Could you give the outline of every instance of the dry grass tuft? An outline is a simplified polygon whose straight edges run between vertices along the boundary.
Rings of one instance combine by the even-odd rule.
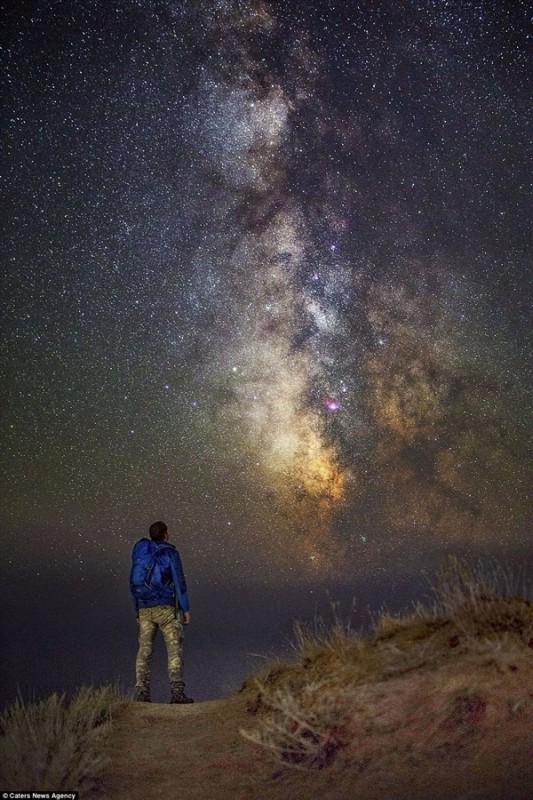
[[[64,695],[53,694],[43,701],[28,704],[19,698],[0,715],[0,784],[4,790],[16,790],[22,787],[37,787],[42,791],[78,790],[82,796],[91,790],[105,762],[102,750],[103,739],[109,731],[112,715],[124,701],[116,688],[108,686],[100,688],[81,687],[68,704]]]
[[[457,629],[468,638],[473,639],[504,633],[516,634],[524,644],[533,648],[533,604],[520,595],[521,590],[524,595],[526,590],[517,586],[517,580],[498,564],[487,566],[480,561],[473,567],[463,560],[452,557],[438,575],[434,589],[437,599],[434,614],[451,620]]]
[[[252,731],[241,731],[245,738],[268,749],[281,761],[300,768],[321,768],[330,764],[336,754],[348,741],[344,718],[346,707],[342,691],[335,690],[326,682],[320,683],[312,682],[304,685],[299,692],[294,692],[288,687],[279,688],[269,699],[269,708],[271,712],[266,718],[260,730]]]

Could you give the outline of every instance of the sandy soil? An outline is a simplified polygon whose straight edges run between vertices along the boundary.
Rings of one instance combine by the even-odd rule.
[[[126,705],[115,723],[108,742],[110,762],[104,774],[99,795],[114,800],[338,800],[533,800],[533,665],[523,664],[505,674],[488,666],[483,674],[475,673],[477,689],[487,702],[450,705],[450,698],[467,684],[463,663],[461,674],[453,666],[436,671],[417,672],[358,688],[358,711],[353,720],[353,741],[340,751],[332,764],[320,770],[301,770],[282,765],[262,748],[245,740],[238,731],[257,727],[260,716],[249,712],[250,694],[185,706],[133,703]]]

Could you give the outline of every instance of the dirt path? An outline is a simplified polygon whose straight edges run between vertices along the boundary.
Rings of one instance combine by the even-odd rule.
[[[112,759],[103,777],[103,795],[111,800],[149,800],[177,798],[184,800],[204,800],[208,798],[250,800],[257,796],[253,792],[250,779],[250,764],[254,749],[248,746],[239,733],[240,728],[249,726],[244,700],[237,698],[183,705],[133,703],[127,706],[116,721],[108,742]]]

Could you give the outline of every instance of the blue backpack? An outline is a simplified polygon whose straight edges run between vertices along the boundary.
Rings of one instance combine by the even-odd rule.
[[[175,583],[174,566],[168,552],[168,545],[145,538],[135,544],[132,555],[132,566],[130,578],[131,593],[136,601],[141,601],[142,605],[159,601],[163,604],[173,601],[175,596]]]

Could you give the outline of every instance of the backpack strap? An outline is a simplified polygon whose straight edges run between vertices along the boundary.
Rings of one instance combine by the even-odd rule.
[[[145,578],[144,583],[147,588],[151,588],[151,577],[159,556],[159,551],[157,550],[154,555],[153,559],[148,568],[146,574]]]

